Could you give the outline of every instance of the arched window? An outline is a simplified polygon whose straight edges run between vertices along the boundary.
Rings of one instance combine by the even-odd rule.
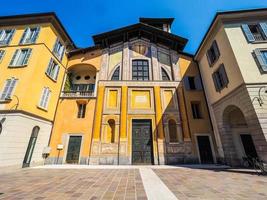
[[[162,78],[162,80],[169,81],[170,81],[170,78],[167,73],[165,69],[163,68],[161,68]]]
[[[120,66],[116,68],[111,78],[111,80],[120,80]]]
[[[110,119],[109,121],[108,119],[108,142],[113,143],[115,142],[115,121],[114,119]]]
[[[168,124],[169,134],[170,142],[178,142],[177,133],[176,124],[175,120],[171,120],[173,119],[169,120]]]
[[[149,80],[149,65],[147,60],[133,60],[132,63],[132,80],[147,80],[145,81]]]
[[[35,126],[32,130],[31,136],[29,141],[26,153],[24,159],[23,163],[23,167],[28,167],[30,164],[33,153],[37,138],[40,128],[37,126]]]

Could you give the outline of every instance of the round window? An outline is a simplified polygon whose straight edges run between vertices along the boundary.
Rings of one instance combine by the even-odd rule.
[[[89,80],[90,78],[90,76],[85,76],[84,78],[85,80]]]
[[[76,76],[76,80],[80,80],[81,78],[81,76]]]

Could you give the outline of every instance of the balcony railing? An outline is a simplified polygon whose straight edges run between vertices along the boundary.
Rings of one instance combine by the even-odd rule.
[[[266,39],[259,33],[256,34],[255,32],[253,35],[255,39],[255,41],[262,41]]]
[[[86,98],[90,97],[94,97],[94,91],[63,91],[61,96],[63,97],[70,98],[78,98],[76,97],[80,98],[82,97]]]

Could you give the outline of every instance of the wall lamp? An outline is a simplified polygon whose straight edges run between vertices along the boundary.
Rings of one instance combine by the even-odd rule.
[[[267,93],[267,86],[263,86],[261,87],[260,87],[258,92],[258,96],[254,97],[252,101],[253,104],[254,99],[255,101],[256,99],[261,107],[264,103],[263,99],[264,101],[264,96],[263,98],[261,92],[262,94],[262,89],[266,95]]]

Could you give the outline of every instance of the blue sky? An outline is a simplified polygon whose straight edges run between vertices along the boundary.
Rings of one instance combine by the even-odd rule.
[[[52,11],[56,13],[72,38],[78,47],[85,47],[93,45],[92,35],[97,34],[121,27],[136,23],[138,22],[139,17],[174,17],[175,19],[172,29],[172,33],[188,38],[189,41],[184,51],[194,54],[205,33],[214,16],[217,11],[223,11],[258,8],[267,8],[267,0],[134,0],[130,1],[124,0],[10,0],[1,2],[0,16],[31,13],[45,12]]]

